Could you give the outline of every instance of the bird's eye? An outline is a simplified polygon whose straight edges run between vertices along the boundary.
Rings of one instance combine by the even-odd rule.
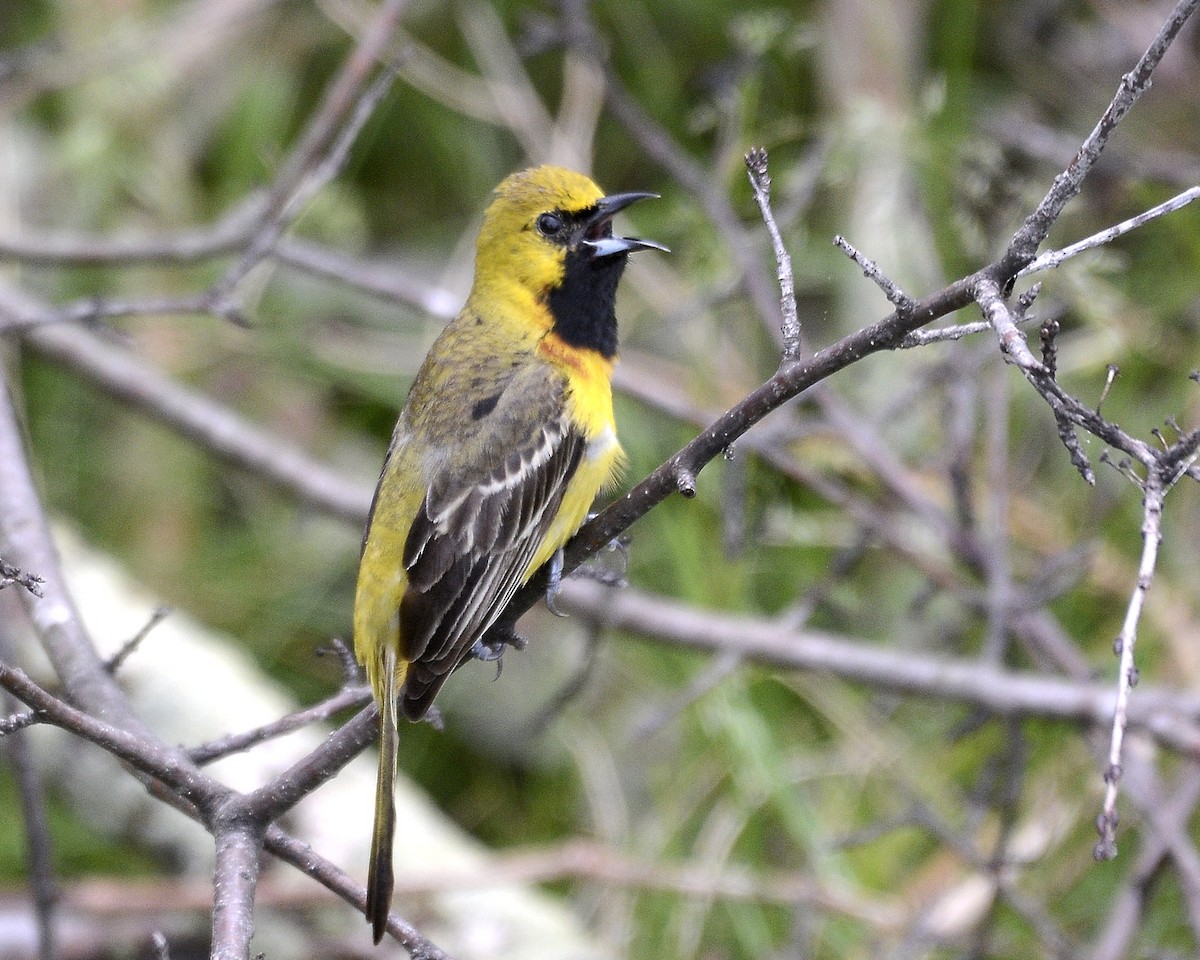
[[[564,230],[564,223],[561,217],[553,213],[544,213],[536,220],[536,225],[540,233],[549,238],[557,237]]]

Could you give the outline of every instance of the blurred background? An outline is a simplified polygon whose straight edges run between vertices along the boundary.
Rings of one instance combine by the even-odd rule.
[[[0,343],[47,511],[145,596],[229,645],[299,705],[332,695],[344,679],[329,640],[347,638],[362,517],[397,412],[426,347],[467,294],[478,219],[493,186],[515,168],[546,161],[588,170],[606,191],[653,190],[663,197],[623,214],[627,230],[673,249],[632,261],[621,294],[622,353],[617,411],[633,484],[772,373],[779,362],[777,269],[743,169],[749,146],[769,149],[775,210],[794,262],[803,334],[815,350],[889,313],[891,305],[830,240],[842,233],[910,294],[920,297],[993,260],[1078,147],[1171,9],[1165,2],[909,0],[767,3],[746,0],[407,3],[389,50],[397,75],[354,139],[339,171],[304,203],[276,248],[233,287],[236,311],[196,307],[247,247],[246,215],[281,173],[376,8],[353,0],[27,0],[0,5],[0,288]],[[1001,715],[963,697],[903,695],[872,679],[760,663],[734,648],[688,649],[686,613],[717,611],[793,638],[815,632],[907,659],[1054,676],[1103,691],[1116,682],[1112,647],[1137,577],[1141,493],[1084,438],[1098,478],[1089,488],[1072,467],[1047,409],[985,334],[869,357],[773,415],[700,476],[696,499],[671,498],[631,528],[626,575],[633,595],[679,624],[678,637],[608,623],[605,596],[590,584],[566,592],[570,620],[530,613],[528,650],[460,671],[439,700],[446,728],[406,727],[399,765],[453,823],[494,851],[573,851],[546,886],[609,956],[662,958],[1191,957],[1200,949],[1200,859],[1196,846],[1197,753],[1132,736],[1118,860],[1098,865],[1092,855],[1108,732],[1035,707]],[[1137,437],[1197,424],[1200,356],[1200,205],[1193,205],[1043,276],[1036,319],[1057,319],[1059,380],[1082,400],[1098,402],[1111,364],[1120,368],[1103,411]],[[1049,242],[1065,246],[1200,182],[1200,27],[1189,24]],[[1161,561],[1142,622],[1138,658],[1143,686],[1192,692],[1200,678],[1200,527],[1196,483],[1185,480],[1168,496]],[[161,889],[164,914],[193,863],[128,824],[102,831],[82,811],[68,770],[48,764],[46,786],[59,879]],[[343,506],[231,458],[162,414],[163,383],[329,468]],[[274,955],[370,956],[365,925],[311,890],[288,901],[286,921],[312,933]],[[26,911],[27,858],[11,771],[0,765],[0,919]],[[177,651],[157,668],[219,707],[226,731],[253,725]],[[97,920],[86,956],[148,956],[150,920],[117,939]],[[109,653],[137,627],[100,614],[92,628]],[[368,782],[344,814],[367,840],[372,790]],[[202,947],[207,925],[202,899],[175,929]],[[60,322],[16,329],[13,295]],[[195,744],[182,701],[171,698],[177,741]],[[461,948],[461,956],[517,956],[486,944]],[[150,378],[149,394],[126,389],[131,367]]]

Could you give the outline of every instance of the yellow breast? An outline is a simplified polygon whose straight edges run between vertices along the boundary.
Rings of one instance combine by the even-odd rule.
[[[525,573],[526,580],[572,537],[584,521],[597,495],[616,481],[624,464],[625,455],[618,441],[612,403],[611,380],[614,362],[592,350],[572,348],[552,332],[539,341],[538,354],[565,372],[570,388],[568,400],[570,419],[584,434],[588,442],[579,466],[569,482],[560,508],[542,544]]]

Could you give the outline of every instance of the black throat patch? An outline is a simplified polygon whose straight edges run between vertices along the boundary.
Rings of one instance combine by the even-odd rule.
[[[564,342],[573,347],[593,349],[606,358],[615,357],[618,346],[618,333],[615,312],[616,289],[627,260],[625,252],[596,258],[588,247],[567,250],[563,282],[547,294],[547,304],[554,320],[554,331]]]

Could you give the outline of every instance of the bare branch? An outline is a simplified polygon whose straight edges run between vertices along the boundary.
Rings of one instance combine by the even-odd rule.
[[[1159,453],[1144,442],[1133,437],[1089,408],[1063,390],[1040,361],[1033,357],[1023,337],[1017,329],[996,283],[985,275],[978,279],[977,288],[982,307],[1001,340],[1002,349],[1016,360],[1017,366],[1050,407],[1057,419],[1082,427],[1112,447],[1121,450],[1147,466],[1153,465]]]
[[[311,792],[334,776],[378,736],[378,707],[373,701],[312,752],[265,785],[246,797],[245,813],[257,821],[268,822],[275,820]]]
[[[856,263],[862,270],[864,275],[878,286],[900,314],[910,312],[914,306],[913,300],[893,281],[881,271],[875,263],[860,252],[841,235],[834,236],[833,243]]]
[[[896,312],[804,360],[785,364],[773,377],[730,410],[632,490],[583,527],[564,550],[563,573],[570,573],[586,556],[614,538],[672,492],[694,490],[694,475],[753,425],[790,398],[872,352],[894,348],[907,334],[983,296],[989,299],[993,327],[998,323],[1014,352],[1025,344],[1018,331],[1007,326],[1011,314],[996,311],[1000,289],[1014,281],[1016,272],[1032,260],[1036,250],[1070,198],[1077,193],[1112,132],[1149,83],[1151,73],[1200,0],[1182,0],[1134,70],[1124,78],[1116,96],[1072,163],[1060,174],[1038,208],[1013,237],[1004,255],[995,263],[913,303],[910,311]],[[672,142],[646,118],[610,75],[610,103],[659,158],[693,181],[700,174],[682,163]],[[1071,419],[1109,443],[1141,459],[1147,455],[1147,447],[1088,411],[1070,410]],[[532,578],[512,600],[497,626],[505,630],[543,594],[546,577],[544,572]],[[1050,379],[1041,389],[1053,409],[1062,405],[1064,414],[1076,403]],[[1025,346],[1023,372],[1043,370]],[[581,29],[590,29],[584,12],[579,10]],[[585,48],[594,51],[595,43],[585,43]]]
[[[7,505],[0,513],[0,549],[26,567],[37,567],[45,577],[45,600],[36,600],[28,595],[25,606],[56,669],[75,702],[87,706],[90,714],[55,698],[10,666],[0,663],[0,685],[32,708],[37,717],[91,741],[169,789],[159,797],[208,825],[227,824],[233,847],[226,853],[229,872],[242,869],[257,832],[266,829],[266,839],[286,848],[288,839],[278,828],[266,826],[272,810],[285,808],[334,774],[369,740],[373,716],[350,724],[327,739],[315,754],[254,794],[244,798],[207,776],[180,749],[168,747],[146,729],[130,707],[83,630],[65,587],[25,461],[24,452],[0,365],[0,501]],[[214,918],[214,953],[221,935],[220,951],[229,956],[245,957],[253,913],[253,886],[233,879],[218,893],[222,898],[222,913]],[[402,920],[394,918],[392,926],[412,943],[429,945],[428,957],[442,954]],[[342,893],[361,908],[365,903],[365,892],[360,888]],[[46,327],[37,335],[59,335],[64,328]],[[309,866],[322,860],[309,854]]]
[[[979,278],[976,288],[976,297],[988,322],[992,326],[1000,340],[1001,350],[1026,374],[1038,373],[1049,374],[1047,368],[1035,358],[1029,348],[1024,336],[1019,330],[996,281],[987,276]]]
[[[162,782],[179,796],[195,803],[210,803],[228,796],[229,791],[199,772],[186,761],[181,764],[179,752],[164,746],[141,734],[130,732],[87,714],[54,696],[29,679],[23,671],[0,663],[0,686],[31,708],[40,720],[69,731],[95,744],[144,774]]]
[[[242,326],[249,326],[245,318],[227,302],[219,303],[207,294],[178,297],[151,297],[139,300],[117,300],[100,297],[90,297],[58,307],[40,307],[36,309],[13,310],[12,296],[6,295],[0,307],[5,312],[0,318],[0,332],[18,332],[40,326],[75,322],[88,323],[127,317],[146,316],[188,316],[214,314]]]
[[[1114,650],[1120,658],[1116,701],[1113,714],[1111,742],[1107,769],[1104,775],[1106,787],[1102,811],[1097,820],[1097,829],[1101,836],[1094,851],[1097,860],[1109,860],[1117,855],[1115,835],[1117,824],[1116,802],[1121,778],[1121,761],[1124,733],[1127,725],[1130,694],[1138,679],[1134,658],[1134,650],[1142,608],[1154,574],[1161,537],[1160,528],[1165,490],[1158,472],[1151,470],[1144,486],[1144,509],[1142,530],[1143,546],[1136,584],[1130,598],[1122,628],[1114,644]]]
[[[366,891],[337,866],[314,852],[310,846],[289,836],[277,826],[271,826],[266,831],[264,847],[281,860],[292,865],[305,875],[312,877],[361,912],[366,909]],[[454,960],[451,956],[438,947],[410,923],[393,912],[388,916],[387,931],[416,960]]]
[[[243,247],[265,215],[267,197],[262,192],[248,197],[215,224],[177,233],[130,238],[70,236],[0,238],[0,260],[15,261],[38,266],[94,266],[144,264],[169,266],[186,265],[230,254]]]
[[[130,403],[234,465],[264,477],[300,500],[359,524],[365,518],[373,487],[365,481],[357,484],[270,433],[242,418],[228,407],[169,379],[135,356],[78,327],[47,327],[27,332],[26,340],[37,353],[76,371],[109,394]]]
[[[226,300],[240,281],[270,250],[313,192],[335,175],[358,131],[391,83],[392,73],[387,69],[372,83],[369,77],[386,58],[386,53],[408,0],[386,0],[372,20],[337,76],[327,89],[319,108],[310,121],[298,144],[270,185],[261,226],[235,264],[209,292],[213,303],[219,306]]]
[[[1006,277],[1012,277],[1033,260],[1040,245],[1068,202],[1080,191],[1084,180],[1099,158],[1113,132],[1150,85],[1152,74],[1186,22],[1200,4],[1200,0],[1180,0],[1177,4],[1133,70],[1124,76],[1111,102],[1066,169],[1058,175],[1047,194],[1013,237],[999,263],[999,272]]]
[[[347,63],[291,160],[273,183],[268,196],[267,218],[238,260],[205,296],[214,311],[228,311],[227,301],[237,284],[265,257],[315,193],[336,176],[360,130],[390,86],[394,73],[386,69],[370,85],[365,85],[367,71],[373,69],[407,0],[391,0],[383,9],[364,42]]]
[[[744,157],[752,189],[771,240],[778,269],[778,278],[781,292],[780,299],[782,318],[783,356],[784,362],[798,358],[803,348],[803,337],[797,309],[791,258],[784,243],[771,207],[770,195],[771,181],[768,169],[768,153],[764,148],[754,147]]]
[[[781,325],[777,288],[762,268],[749,232],[740,219],[718,176],[705,169],[662,125],[658,124],[630,92],[604,55],[605,44],[594,24],[587,0],[565,0],[563,7],[563,28],[570,46],[601,69],[604,79],[607,105],[616,119],[628,130],[646,154],[670,173],[677,183],[695,198],[725,242],[728,254],[736,264],[746,290],[760,316],[771,319],[771,331],[778,335]]]
[[[462,295],[435,283],[423,272],[411,267],[407,268],[393,260],[383,263],[367,263],[295,236],[281,239],[270,253],[280,263],[315,276],[323,277],[349,286],[354,289],[392,302],[406,304],[438,318],[448,319],[453,316],[461,305]]]
[[[113,655],[105,663],[105,669],[109,672],[115,674],[132,653],[136,650],[154,628],[173,612],[169,606],[159,606],[153,610],[146,623]]]
[[[1086,724],[1110,722],[1116,695],[1104,684],[1063,679],[1036,673],[1004,670],[971,660],[949,660],[908,651],[887,650],[861,640],[812,630],[796,631],[771,621],[719,614],[632,589],[615,592],[600,586],[575,579],[564,582],[560,599],[564,608],[576,615],[615,629],[634,631],[686,648],[721,654],[735,653],[749,661],[775,667],[828,674],[878,689],[976,705],[1000,716],[1034,716]],[[1183,745],[1166,718],[1193,724],[1200,720],[1200,697],[1145,686],[1129,705],[1128,721],[1179,748]],[[1200,736],[1194,736],[1187,749],[1200,757]]]
[[[1108,243],[1164,214],[1175,212],[1200,197],[1200,186],[1195,186],[1144,212],[1057,251],[1050,251],[1039,256],[1017,273],[1017,278],[1043,270],[1056,268],[1067,260],[1081,253]]]
[[[194,762],[202,766],[229,755],[248,750],[261,743],[287,734],[308,725],[326,721],[345,709],[364,706],[370,699],[369,688],[361,686],[344,690],[316,705],[290,713],[271,723],[240,734],[233,734],[189,750],[189,755]]]
[[[905,335],[896,345],[897,349],[910,349],[924,346],[934,343],[957,341],[965,337],[992,330],[992,325],[985,321],[976,321],[968,323],[958,324],[925,330],[915,330]]]
[[[22,436],[13,407],[3,367],[0,363],[0,504],[0,552],[25,569],[38,569],[44,596],[38,598],[26,591],[18,592],[40,641],[73,702],[86,708],[94,715],[155,742],[155,738],[132,711],[124,695],[105,668],[89,636],[85,632],[61,572],[41,504],[27,464]]]
[[[212,960],[249,960],[250,943],[253,936],[255,895],[263,846],[263,828],[253,820],[242,817],[236,803],[231,805],[230,817],[215,817],[210,826],[216,849],[216,864],[213,877]]]
[[[21,730],[40,722],[38,715],[33,711],[18,711],[0,720],[0,738]]]

